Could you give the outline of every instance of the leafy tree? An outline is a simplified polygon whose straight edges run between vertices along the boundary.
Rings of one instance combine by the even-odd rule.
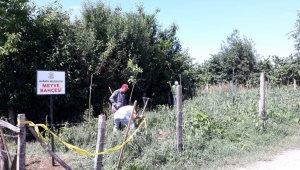
[[[130,59],[129,58],[127,68],[131,75],[129,80],[128,78],[128,82],[133,85],[130,96],[129,101],[129,103],[131,103],[131,99],[132,93],[134,89],[136,82],[137,84],[137,79],[135,78],[139,75],[138,74],[143,72],[143,68],[142,70],[141,68],[137,66],[137,64],[134,65],[132,60]]]
[[[257,58],[256,56],[253,42],[245,37],[240,39],[239,30],[234,30],[231,36],[227,37],[226,43],[224,40],[220,50],[217,54],[212,55],[212,59],[207,63],[210,71],[213,75],[215,81],[226,81],[224,82],[232,81],[236,82],[240,84],[245,84],[252,72],[255,72],[257,69]]]
[[[291,82],[293,82],[293,79],[298,78],[299,78],[299,70],[298,72],[299,64],[299,59],[294,57],[293,55],[288,56],[290,57],[285,58],[281,58],[277,56],[273,56],[272,58],[273,64],[274,62],[274,67],[271,72],[271,83],[275,85],[276,84],[285,85],[283,84],[288,84]]]
[[[87,81],[89,68],[90,63],[86,63],[89,53],[76,41],[77,29],[81,24],[77,22],[73,23],[69,22],[69,17],[67,13],[62,11],[60,5],[56,4],[41,8],[36,8],[25,1],[10,1],[1,5],[6,4],[9,8],[0,17],[8,18],[1,30],[1,35],[7,35],[6,38],[2,37],[0,65],[1,104],[3,111],[9,107],[13,107],[16,113],[26,113],[28,119],[40,121],[44,121],[49,111],[49,99],[45,96],[36,96],[36,91],[35,87],[36,81],[36,70],[66,70],[66,95],[62,96],[56,96],[54,99],[54,115],[58,120],[65,119],[63,120],[78,119],[78,117],[83,112],[87,98]],[[91,37],[90,35],[85,37]]]
[[[49,99],[45,96],[36,96],[36,70],[64,70],[66,74],[66,95],[54,96],[54,114],[56,121],[81,120],[84,110],[88,108],[89,98],[89,88],[92,92],[91,101],[95,115],[99,115],[108,102],[109,92],[108,87],[117,88],[134,76],[134,80],[140,80],[133,83],[135,90],[132,97],[141,101],[143,94],[153,99],[152,105],[165,104],[170,87],[164,82],[177,79],[182,75],[182,82],[190,93],[197,80],[194,76],[198,73],[197,66],[193,64],[187,50],[182,50],[180,42],[176,35],[177,25],[173,24],[167,29],[162,29],[156,18],[157,10],[152,14],[146,14],[142,5],[137,5],[137,12],[122,12],[120,7],[111,8],[100,1],[93,3],[89,1],[84,2],[83,6],[82,19],[70,21],[69,13],[63,11],[59,3],[39,8],[25,0],[0,0],[0,17],[2,22],[0,28],[0,99],[1,110],[5,111],[10,107],[14,107],[15,113],[26,113],[28,119],[35,121],[44,121],[49,112]],[[139,70],[137,74],[134,70],[128,71],[128,61],[132,62]]]
[[[116,7],[113,11],[102,2],[92,3],[87,1],[84,6],[84,22],[87,27],[94,29],[98,41],[105,45],[99,51],[101,56],[104,56],[104,63],[106,68],[106,72],[98,77],[98,81],[102,81],[103,84],[110,85],[114,88],[118,88],[123,83],[130,79],[130,75],[127,68],[127,61],[130,59],[140,67],[143,71],[142,73],[137,75],[136,79],[140,80],[135,85],[135,92],[132,96],[133,99],[137,99],[141,101],[141,97],[145,95],[153,99],[151,104],[159,104],[166,103],[167,95],[169,91],[169,87],[167,83],[162,84],[161,82],[174,79],[185,70],[189,68],[190,64],[189,56],[182,52],[180,42],[176,36],[176,32],[179,27],[173,23],[169,29],[162,30],[157,21],[156,15],[160,10],[156,10],[153,14],[146,14],[142,5],[137,5],[137,12],[128,12],[122,13],[120,7]],[[104,80],[102,78],[106,75]]]
[[[0,33],[0,76],[1,98],[0,102],[1,106],[1,110],[5,111],[10,107],[19,107],[26,104],[30,99],[30,98],[27,94],[35,91],[31,86],[34,86],[34,82],[31,77],[23,77],[24,73],[31,73],[32,70],[29,67],[27,70],[27,65],[24,63],[32,62],[32,58],[25,57],[28,48],[32,48],[32,38],[30,33],[33,31],[32,23],[33,23],[32,17],[30,15],[33,9],[25,0],[14,0],[16,1],[0,0],[0,16],[1,20]]]
[[[295,30],[294,30],[287,34],[290,35],[290,38],[294,38],[294,43],[295,41],[294,47],[297,52],[298,52],[297,56],[299,57],[300,51],[300,11],[297,11],[297,14],[298,18],[295,23]]]

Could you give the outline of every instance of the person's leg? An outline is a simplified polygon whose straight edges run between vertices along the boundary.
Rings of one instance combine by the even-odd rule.
[[[175,95],[173,98],[174,98],[174,105],[178,104],[177,103],[177,100]]]
[[[135,125],[132,119],[130,126],[131,131],[132,130],[136,129]]]
[[[129,122],[129,121],[130,120],[125,118],[121,120],[122,124],[126,125],[127,126]],[[130,127],[130,129],[135,129],[135,126],[133,120],[131,120]]]
[[[113,131],[115,132],[119,131],[119,123],[121,122],[120,119],[116,118],[118,119],[114,119],[114,126]]]

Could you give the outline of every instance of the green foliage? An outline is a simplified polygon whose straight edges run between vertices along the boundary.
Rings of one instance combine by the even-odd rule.
[[[212,136],[218,135],[222,135],[223,131],[224,131],[222,125],[220,121],[219,122],[214,119],[214,118],[199,110],[195,108],[190,110],[190,119],[186,122],[184,123],[184,127],[191,130],[191,134],[192,135],[187,138],[191,138],[191,136],[200,136],[205,138],[209,138]]]
[[[129,77],[128,82],[132,84],[136,84],[137,81],[136,78],[138,74],[143,72],[143,69],[137,66],[139,65],[136,64],[134,65],[132,60],[130,59],[129,59],[127,64],[127,68],[129,72],[130,76],[130,79]]]
[[[298,17],[296,21],[295,22],[295,30],[294,30],[287,34],[291,35],[290,36],[290,38],[293,38],[295,43],[294,46],[295,50],[299,53],[297,54],[299,58],[300,45],[300,41],[299,37],[300,33],[300,11],[297,11],[297,17]]]
[[[238,30],[234,30],[230,37],[227,37],[226,41],[221,46],[221,50],[216,54],[212,55],[212,58],[206,63],[204,67],[206,71],[203,73],[207,74],[207,70],[211,74],[212,78],[211,82],[227,82],[231,81],[236,82],[240,84],[245,84],[249,78],[251,74],[257,71],[256,69],[257,65],[257,60],[253,42],[245,37],[241,39]],[[208,75],[203,75],[206,77]]]
[[[156,17],[158,10],[151,14],[146,14],[142,5],[136,6],[136,11],[124,12],[118,6],[114,8],[105,4],[101,1],[93,2],[87,1],[83,2],[82,20],[70,21],[70,14],[62,10],[61,5],[56,2],[46,7],[37,7],[33,4],[20,0],[0,2],[0,17],[3,21],[0,30],[0,99],[1,110],[6,111],[9,107],[13,108],[15,113],[27,113],[27,118],[36,122],[42,122],[49,111],[47,96],[36,96],[35,88],[36,80],[36,70],[64,70],[66,74],[66,95],[54,97],[54,115],[56,123],[68,121],[82,121],[83,112],[88,106],[88,95],[91,76],[93,75],[92,95],[91,102],[94,108],[94,117],[102,112],[108,103],[109,92],[108,87],[116,89],[129,80],[137,87],[132,95],[133,99],[141,101],[143,94],[153,99],[152,106],[167,103],[167,95],[169,88],[168,84],[162,85],[161,81],[177,79],[179,74],[183,75],[183,83],[190,89],[195,87],[195,81],[193,77],[196,73],[187,51],[183,51],[179,40],[176,36],[177,24],[172,24],[169,29],[162,29]]]

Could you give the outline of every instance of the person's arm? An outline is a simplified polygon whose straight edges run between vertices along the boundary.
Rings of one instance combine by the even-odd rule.
[[[116,100],[117,94],[117,92],[119,91],[115,90],[112,95],[111,95],[109,99],[112,104],[112,105],[116,107],[115,105],[117,104],[115,100]]]
[[[133,113],[134,120],[135,119],[143,119],[145,117],[142,115],[138,115],[135,113]]]
[[[125,106],[126,104],[126,94],[125,94],[122,102],[122,106]]]

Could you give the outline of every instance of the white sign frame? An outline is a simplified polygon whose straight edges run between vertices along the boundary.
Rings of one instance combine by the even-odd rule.
[[[65,78],[65,71],[61,71],[45,70],[37,70],[37,74],[36,94],[39,95],[65,95],[65,83],[66,85]]]

